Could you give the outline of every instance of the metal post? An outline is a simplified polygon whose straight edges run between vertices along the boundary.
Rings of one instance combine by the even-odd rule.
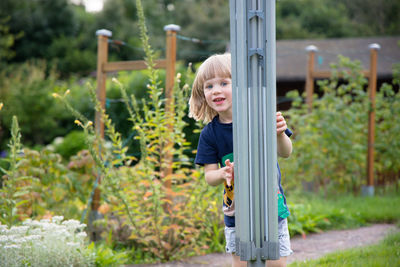
[[[367,186],[363,187],[362,191],[363,195],[372,196],[374,195],[374,154],[375,132],[375,100],[377,85],[377,52],[380,48],[380,44],[369,44],[370,54],[370,61],[369,84],[369,94],[370,106],[369,110],[368,133],[368,143],[367,166]]]
[[[230,0],[231,25],[232,79],[233,101],[233,127],[235,171],[238,175],[235,188],[236,224],[236,251],[242,260],[248,261],[248,266],[265,266],[266,259],[279,259],[277,203],[277,160],[276,137],[276,69],[275,10],[275,0]]]
[[[308,111],[311,112],[312,108],[312,104],[314,89],[314,78],[313,74],[314,70],[315,54],[318,50],[317,46],[311,45],[310,45],[306,47],[306,51],[308,52],[308,65],[306,79],[306,102],[308,106]]]

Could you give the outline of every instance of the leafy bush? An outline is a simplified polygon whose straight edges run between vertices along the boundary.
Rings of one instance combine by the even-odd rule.
[[[147,86],[147,98],[142,98],[140,106],[134,94],[129,96],[125,88],[118,80],[114,79],[120,90],[129,115],[128,120],[133,123],[132,130],[136,133],[135,138],[140,143],[140,159],[127,155],[128,148],[123,144],[121,135],[116,129],[110,117],[101,106],[92,87],[90,91],[97,110],[101,115],[105,126],[105,134],[112,144],[111,148],[104,147],[104,140],[99,139],[93,128],[93,123],[75,109],[68,101],[68,94],[57,95],[78,120],[75,122],[83,128],[91,155],[101,176],[101,191],[113,214],[105,214],[106,240],[135,248],[134,259],[140,254],[145,258],[149,256],[154,260],[166,261],[203,252],[210,247],[221,248],[219,242],[224,237],[216,228],[222,229],[222,219],[217,202],[208,200],[221,188],[211,188],[206,185],[201,172],[192,168],[192,164],[184,152],[190,148],[183,129],[188,125],[183,119],[186,115],[188,96],[188,85],[180,86],[181,75],[177,74],[173,96],[168,105],[163,97],[159,72],[154,69],[154,54],[148,43],[141,2],[137,1],[141,30],[141,34],[148,67],[149,82]],[[115,219],[126,226],[123,231],[113,226]],[[216,234],[217,238],[210,242],[211,236]],[[133,162],[137,163],[132,167]]]
[[[78,218],[84,209],[94,181],[93,168],[94,164],[92,159],[87,151],[83,151],[72,157],[67,167],[60,155],[53,152],[46,147],[38,151],[23,148],[20,141],[21,137],[19,130],[18,122],[16,117],[13,118],[12,137],[9,145],[10,149],[9,157],[0,162],[6,162],[6,168],[0,168],[2,173],[0,191],[0,222],[6,224],[10,227],[19,221],[31,217],[41,217],[60,213],[69,218]]]
[[[312,111],[308,113],[308,107],[296,90],[291,92],[287,96],[294,98],[293,106],[287,113],[290,127],[294,129],[294,151],[290,160],[281,160],[282,168],[286,178],[285,183],[292,189],[300,186],[305,183],[311,182],[315,190],[322,189],[331,192],[359,192],[361,187],[366,181],[367,134],[368,128],[368,112],[370,105],[368,94],[365,89],[367,81],[362,74],[360,63],[351,61],[347,58],[339,57],[339,64],[332,66],[333,74],[330,80],[322,80],[317,83],[324,94],[319,98],[314,94]],[[400,138],[393,133],[399,130],[400,121],[398,116],[391,115],[400,113],[400,92],[395,93],[392,86],[386,84],[377,92],[376,103],[376,126],[375,155],[376,169],[379,174],[393,173],[397,175],[400,167],[400,162],[395,160],[400,156]],[[339,74],[343,75],[340,81]]]
[[[71,156],[76,155],[78,152],[87,148],[85,141],[85,137],[83,132],[81,131],[74,130],[67,134],[62,140],[59,144],[55,144],[55,152],[59,153],[63,158],[68,160]]]
[[[51,70],[47,73],[45,62],[31,63],[10,66],[0,73],[0,85],[2,89],[0,92],[0,97],[4,103],[5,107],[2,112],[1,123],[6,134],[11,127],[12,116],[17,116],[21,126],[21,131],[25,139],[27,144],[43,144],[50,141],[56,136],[64,134],[65,130],[58,126],[61,121],[66,118],[66,114],[62,112],[61,108],[57,106],[51,96],[52,90],[57,84],[57,74]],[[3,136],[2,141],[7,140],[9,136]],[[0,147],[4,148],[5,143],[1,143]],[[68,113],[67,117],[71,117]]]
[[[35,267],[58,266],[94,266],[94,256],[86,245],[86,233],[82,230],[87,226],[74,220],[63,221],[63,216],[56,216],[49,220],[33,221],[30,219],[24,221],[22,226],[18,226],[8,227],[0,224],[0,266],[8,267],[29,266]]]

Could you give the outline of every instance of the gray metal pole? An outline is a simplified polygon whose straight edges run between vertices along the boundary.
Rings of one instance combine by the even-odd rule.
[[[276,131],[276,67],[275,26],[275,0],[230,0],[231,28],[232,78],[233,102],[233,127],[235,171],[237,178],[235,182],[236,228],[236,250],[241,259],[247,261],[249,266],[265,266],[265,259],[279,259],[277,204],[277,164]]]

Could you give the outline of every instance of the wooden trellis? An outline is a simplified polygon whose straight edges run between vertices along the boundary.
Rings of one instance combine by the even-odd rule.
[[[97,97],[103,109],[106,107],[106,83],[107,73],[130,70],[142,70],[147,69],[146,61],[142,60],[128,61],[108,62],[108,43],[109,39],[112,35],[112,32],[108,30],[103,29],[95,32],[98,37],[97,62]],[[173,100],[174,79],[176,66],[176,35],[180,28],[178,25],[171,24],[165,26],[164,29],[166,32],[166,58],[157,60],[155,62],[155,69],[166,69],[165,98],[166,96],[165,110],[172,115],[174,111]],[[95,119],[95,128],[100,137],[104,139],[104,124],[101,118],[101,113],[96,110]],[[99,188],[96,188],[94,194],[91,209],[97,211],[100,205],[100,192]],[[172,173],[171,164],[165,164],[167,166],[162,172],[164,177],[165,177]],[[166,154],[164,159],[170,163],[172,162],[172,154]],[[167,188],[171,188],[171,181],[167,179],[164,183]],[[172,125],[168,125],[169,129],[173,127]],[[101,182],[99,178],[97,182]]]
[[[369,44],[370,54],[370,69],[361,71],[364,76],[369,79],[369,97],[371,104],[371,108],[369,109],[368,134],[368,142],[367,165],[367,186],[363,188],[363,194],[368,195],[374,195],[374,155],[375,133],[375,99],[377,87],[377,55],[380,48],[380,44]],[[317,46],[311,45],[306,47],[306,51],[308,52],[308,64],[305,89],[306,91],[306,102],[308,105],[308,110],[312,111],[312,104],[314,89],[314,79],[327,79],[331,77],[331,71],[314,70],[315,54],[318,50]]]

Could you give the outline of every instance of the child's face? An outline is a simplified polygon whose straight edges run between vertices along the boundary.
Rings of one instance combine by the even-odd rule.
[[[216,77],[205,81],[203,88],[206,101],[208,105],[220,115],[226,115],[231,116],[232,112],[232,89],[231,78],[226,78]]]

